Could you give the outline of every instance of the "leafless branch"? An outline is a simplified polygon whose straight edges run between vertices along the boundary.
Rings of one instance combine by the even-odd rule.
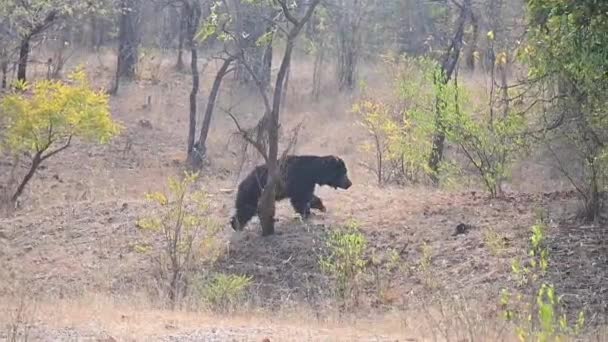
[[[297,143],[298,137],[302,127],[303,127],[303,121],[299,123],[291,130],[291,132],[290,137],[286,147],[283,152],[281,156],[281,160],[285,160],[287,156],[295,147]]]
[[[262,141],[257,141],[251,137],[251,130],[247,130],[242,128],[235,116],[228,110],[221,108],[233,121],[238,131],[238,133],[241,137],[255,148],[263,157],[265,161],[269,159],[267,153],[266,148]],[[253,130],[260,127],[256,126]]]
[[[62,151],[66,149],[70,146],[72,138],[72,136],[70,135],[67,142],[61,147],[41,157],[41,161],[43,161]]]
[[[275,0],[280,6],[287,20],[294,24],[296,26],[300,25],[299,24],[299,21],[291,14],[285,1],[283,0]]]

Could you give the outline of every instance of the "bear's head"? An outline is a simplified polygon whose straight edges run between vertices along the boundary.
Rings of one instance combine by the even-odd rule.
[[[341,158],[334,156],[324,156],[323,159],[323,170],[324,174],[323,181],[319,184],[327,185],[335,188],[348,189],[352,184],[347,174],[348,173],[347,168],[345,162]]]
[[[230,222],[231,225],[234,231],[242,231],[243,229],[243,228],[238,221],[238,219],[235,214],[234,216],[231,217]]]

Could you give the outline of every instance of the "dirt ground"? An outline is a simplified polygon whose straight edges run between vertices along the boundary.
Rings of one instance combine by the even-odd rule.
[[[328,95],[320,104],[310,104],[306,96],[306,64],[296,62],[283,123],[286,129],[304,121],[296,153],[337,154],[346,160],[354,186],[346,191],[321,188],[317,190],[329,212],[316,214],[309,222],[301,223],[287,203],[279,203],[277,234],[261,238],[258,222],[252,222],[244,232],[234,233],[227,222],[231,214],[236,184],[256,161],[250,158],[239,173],[240,148],[232,121],[218,108],[209,139],[209,162],[197,185],[212,197],[212,216],[222,224],[226,251],[214,267],[219,271],[253,276],[254,284],[242,313],[226,316],[192,312],[174,312],[152,305],[155,286],[150,258],[136,250],[137,243],[148,238],[136,227],[136,221],[152,209],[143,199],[146,192],[164,189],[167,176],[180,174],[185,158],[189,75],[172,72],[168,60],[157,76],[123,86],[111,101],[113,116],[125,126],[122,134],[106,146],[91,146],[77,143],[57,158],[50,159],[36,175],[23,196],[20,208],[14,215],[0,219],[0,294],[5,314],[0,326],[8,326],[22,290],[32,291],[26,296],[39,298],[28,316],[31,339],[45,341],[65,340],[260,341],[267,336],[271,340],[335,340],[402,341],[465,337],[473,330],[476,336],[498,336],[499,292],[511,284],[511,260],[526,253],[530,231],[541,209],[548,214],[550,251],[556,263],[549,276],[572,309],[588,308],[594,313],[587,319],[595,325],[606,324],[608,264],[605,226],[578,226],[570,220],[576,203],[572,191],[534,192],[536,184],[549,182],[540,165],[528,162],[517,166],[512,189],[530,189],[509,193],[505,199],[490,199],[479,189],[436,190],[420,187],[378,187],[369,172],[359,164],[363,159],[358,145],[365,133],[354,121],[349,109],[353,99]],[[318,257],[324,253],[323,235],[353,219],[358,223],[368,242],[368,255],[376,261],[361,290],[361,309],[340,321],[327,278],[319,268]],[[255,95],[225,90],[221,95],[220,108],[231,108],[247,126],[255,123],[260,113]],[[111,59],[74,57],[83,61],[98,86],[109,85]],[[460,312],[472,319],[466,330],[454,319],[446,319],[440,307],[458,297]],[[204,105],[213,66],[209,65],[201,92],[200,106]],[[396,254],[400,259],[398,270],[388,269],[389,259]],[[466,234],[453,234],[460,223],[468,227]],[[418,266],[426,258],[429,264],[424,273]],[[382,82],[368,75],[370,84]],[[509,334],[502,332],[501,339],[509,340]],[[150,95],[152,106],[145,106]]]

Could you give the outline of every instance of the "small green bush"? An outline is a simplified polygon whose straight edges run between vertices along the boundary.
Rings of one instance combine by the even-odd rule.
[[[340,230],[330,232],[325,243],[329,252],[329,256],[321,256],[319,262],[322,270],[334,280],[336,295],[343,305],[348,305],[351,301],[356,305],[358,301],[359,279],[366,267],[367,263],[364,257],[367,242],[363,234],[359,232],[359,228],[357,223],[353,221]]]
[[[557,294],[553,285],[547,283],[542,280],[549,266],[549,254],[546,245],[546,224],[540,219],[531,229],[529,257],[526,263],[519,260],[514,261],[512,265],[512,272],[519,288],[512,293],[504,288],[501,294],[500,303],[506,320],[514,324],[515,332],[521,341],[560,341],[569,336],[576,336],[581,332],[585,322],[584,311],[579,312],[575,324],[569,323],[564,309],[561,305],[561,299]],[[532,296],[525,291],[528,287],[533,289]],[[530,266],[521,266],[525,264]]]
[[[246,291],[251,284],[253,278],[249,276],[228,274],[219,273],[215,275],[210,281],[205,283],[199,287],[199,291],[204,303],[208,305],[212,310],[223,312],[227,312],[235,309],[245,299]]]
[[[198,173],[186,173],[182,180],[169,178],[169,195],[159,192],[155,192],[147,195],[147,199],[157,205],[157,212],[138,221],[138,228],[151,233],[160,239],[161,243],[155,250],[156,245],[145,245],[139,244],[134,247],[137,251],[150,254],[157,263],[160,279],[165,280],[169,299],[173,308],[184,294],[187,279],[194,271],[194,266],[199,267],[206,262],[211,263],[215,261],[221,252],[218,236],[221,227],[209,216],[208,200],[207,195],[201,191],[190,192],[190,187],[198,177]]]

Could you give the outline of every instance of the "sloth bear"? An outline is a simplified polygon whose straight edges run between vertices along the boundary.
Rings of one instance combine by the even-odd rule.
[[[336,156],[288,155],[280,167],[280,180],[277,184],[275,199],[277,201],[289,198],[293,209],[305,219],[309,217],[311,208],[325,212],[326,209],[321,199],[313,194],[316,185],[326,185],[336,188],[347,189],[353,184],[348,177],[346,165],[342,159]],[[235,202],[236,212],[231,219],[231,226],[236,231],[242,230],[257,212],[258,201],[267,180],[267,169],[265,165],[258,165],[239,184]]]

